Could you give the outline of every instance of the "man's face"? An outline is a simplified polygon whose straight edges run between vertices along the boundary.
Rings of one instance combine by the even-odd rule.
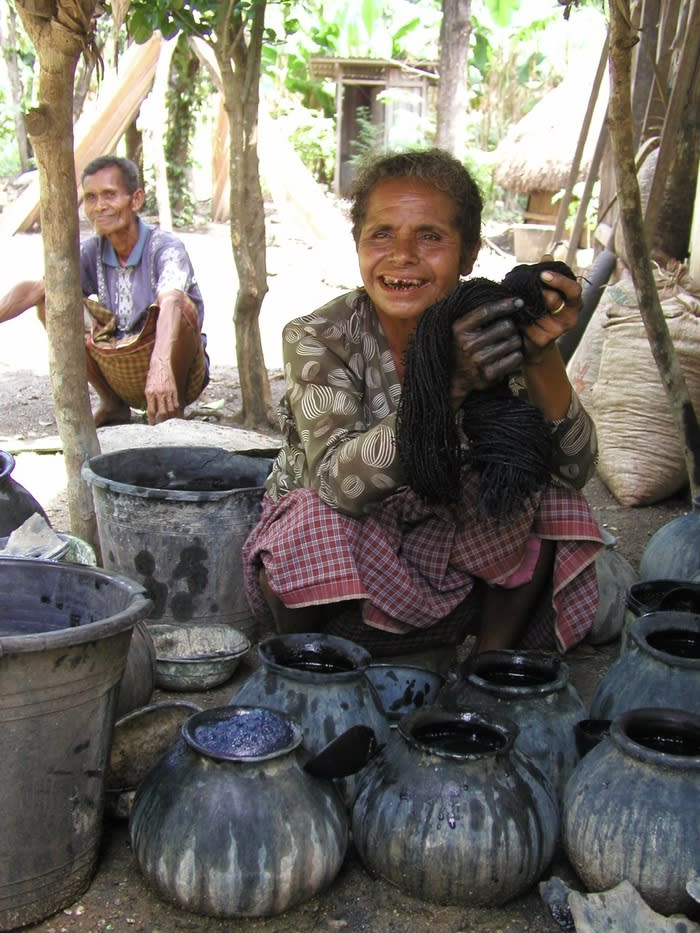
[[[85,177],[83,184],[83,205],[86,216],[97,234],[108,237],[123,235],[136,226],[136,214],[143,204],[144,192],[140,189],[130,195],[124,184],[120,170],[115,166],[108,166],[91,175]]]

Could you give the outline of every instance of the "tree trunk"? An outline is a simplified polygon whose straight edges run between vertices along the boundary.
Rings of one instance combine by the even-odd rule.
[[[610,6],[610,67],[611,79],[609,113],[611,140],[617,181],[620,216],[625,239],[628,263],[637,294],[641,314],[655,361],[668,395],[671,409],[683,447],[693,500],[700,490],[700,429],[660,304],[653,274],[649,248],[645,235],[640,192],[635,168],[630,87],[631,50],[637,40],[629,25],[629,0],[618,0]]]
[[[141,106],[140,117],[146,128],[145,132],[146,152],[150,154],[154,172],[156,201],[160,228],[167,231],[172,231],[172,218],[168,183],[164,133],[167,122],[167,95],[170,65],[178,39],[176,35],[162,42],[159,55],[151,94]]]
[[[11,99],[20,166],[22,171],[26,171],[29,167],[30,157],[29,146],[22,105],[22,86],[17,61],[17,41],[15,11],[9,3],[1,3],[0,8],[0,42],[7,72],[11,95]]]
[[[700,0],[691,0],[683,8],[679,17],[677,43],[679,54],[669,77],[670,88],[657,163],[645,216],[645,227],[653,254],[657,251],[664,256],[683,260],[687,256],[693,212],[692,193],[695,189],[700,149]]]
[[[36,155],[39,174],[42,230],[45,264],[47,327],[50,375],[57,423],[63,449],[67,478],[67,497],[72,533],[97,547],[97,529],[91,491],[80,475],[83,461],[100,452],[88,392],[79,268],[79,228],[73,145],[72,103],[75,66],[83,48],[95,4],[93,0],[81,9],[70,3],[69,17],[60,0],[51,19],[33,15],[17,5],[23,24],[36,49],[39,62],[38,106],[27,114],[27,127]],[[83,15],[84,32],[78,32],[76,11]]]
[[[439,66],[440,78],[438,87],[436,144],[450,152],[459,159],[463,159],[466,145],[467,99],[468,86],[467,63],[471,25],[471,0],[442,0],[442,19],[440,33],[440,59]]]
[[[181,35],[173,57],[168,94],[168,105],[169,115],[166,142],[166,155],[168,170],[171,206],[174,217],[181,222],[190,222],[194,218],[195,196],[193,190],[193,178],[191,153],[199,105],[201,86],[199,81],[200,61],[186,40],[186,35]],[[218,108],[214,107],[212,112],[217,112]]]
[[[232,247],[239,283],[234,314],[237,361],[242,400],[241,420],[246,426],[257,427],[274,423],[269,382],[259,329],[259,315],[264,297],[268,290],[267,282],[264,204],[260,183],[257,144],[260,64],[266,3],[260,1],[254,8],[251,17],[249,38],[247,46],[241,21],[236,17],[223,24],[214,48],[221,75],[225,108],[229,121],[230,143],[230,223]]]

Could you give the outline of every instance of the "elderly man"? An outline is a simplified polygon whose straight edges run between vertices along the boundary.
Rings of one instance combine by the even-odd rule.
[[[209,363],[206,351],[206,336],[202,333],[203,301],[188,254],[179,238],[142,221],[138,215],[145,198],[136,167],[129,159],[106,155],[90,162],[82,172],[83,207],[96,233],[80,245],[80,276],[88,326],[85,340],[89,381],[100,400],[94,415],[96,427],[130,422],[132,408],[146,408],[149,424],[183,416],[184,407],[199,397],[209,380]],[[45,289],[43,280],[16,284],[0,301],[0,322],[10,319],[36,304],[40,319],[45,323]]]

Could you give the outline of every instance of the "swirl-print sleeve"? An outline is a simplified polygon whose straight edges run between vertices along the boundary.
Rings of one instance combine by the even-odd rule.
[[[385,363],[376,336],[360,328],[357,315],[340,321],[332,316],[311,316],[286,325],[283,337],[287,400],[297,436],[297,443],[304,460],[304,484],[315,488],[324,502],[342,512],[356,516],[364,515],[371,505],[397,488],[400,476],[395,439],[396,403],[390,396],[382,368]]]

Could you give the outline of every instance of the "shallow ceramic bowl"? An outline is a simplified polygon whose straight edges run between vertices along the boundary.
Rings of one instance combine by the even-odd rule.
[[[117,720],[115,724],[105,785],[106,794],[105,807],[108,815],[121,819],[127,819],[139,784],[161,758],[179,739],[183,723],[202,708],[195,703],[184,701],[168,701],[142,707]]]
[[[392,723],[398,722],[404,715],[424,706],[433,705],[439,691],[446,679],[439,673],[418,666],[404,665],[393,665],[389,663],[373,663],[368,666],[365,673],[379,695],[386,717]]]
[[[205,690],[223,683],[232,676],[242,658],[250,648],[250,643],[245,634],[230,626],[221,624],[183,626],[162,623],[148,625],[156,651],[156,686],[166,690],[181,691],[194,691]]]

